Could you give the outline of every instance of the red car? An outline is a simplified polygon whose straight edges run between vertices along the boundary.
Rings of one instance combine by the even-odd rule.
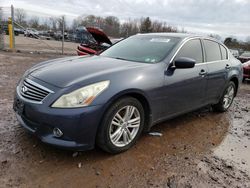
[[[250,60],[244,63],[243,64],[243,82],[246,78],[250,79]]]
[[[245,51],[247,52],[242,53],[239,57],[238,59],[243,63],[249,61],[250,59],[250,52],[249,51]]]
[[[91,34],[94,39],[94,41],[92,40],[90,40],[86,42],[82,43],[77,47],[77,51],[78,55],[84,55],[93,54],[97,54],[97,53],[106,49],[110,46],[112,45],[112,43],[105,33],[99,29],[98,28],[88,27],[85,29]]]

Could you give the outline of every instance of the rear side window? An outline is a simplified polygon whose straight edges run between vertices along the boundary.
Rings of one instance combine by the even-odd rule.
[[[223,60],[227,59],[227,51],[225,47],[221,45],[220,46],[221,51],[222,59]]]
[[[204,44],[206,53],[206,61],[209,62],[213,61],[217,61],[221,60],[221,55],[220,48],[219,44],[213,41],[208,40],[204,40]]]
[[[201,42],[199,39],[192,39],[194,40],[187,41],[180,50],[176,56],[176,58],[183,57],[191,58],[197,61],[195,62],[197,63],[201,63],[203,62],[203,58]]]

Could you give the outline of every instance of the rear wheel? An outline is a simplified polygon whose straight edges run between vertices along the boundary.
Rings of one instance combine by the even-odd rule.
[[[144,110],[140,102],[134,98],[127,97],[119,100],[112,105],[105,114],[102,124],[98,131],[97,136],[97,145],[102,149],[110,153],[119,153],[125,151],[134,145],[136,141],[140,135],[142,131],[144,123]]]
[[[219,103],[216,104],[212,106],[214,110],[214,111],[223,112],[227,111],[228,109],[231,105],[235,96],[236,91],[236,87],[234,83],[235,82],[230,81],[225,90],[222,97],[221,98],[219,102]]]

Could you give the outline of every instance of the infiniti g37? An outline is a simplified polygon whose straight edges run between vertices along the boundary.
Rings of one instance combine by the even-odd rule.
[[[147,131],[154,125],[165,120],[200,108],[204,106],[211,105],[215,111],[224,112],[230,107],[242,80],[242,65],[229,51],[226,46],[212,38],[183,34],[154,33],[150,34],[139,34],[128,38],[116,44],[98,55],[78,57],[61,58],[40,63],[25,72],[24,76],[20,80],[16,89],[14,107],[18,121],[29,131],[46,143],[63,148],[77,150],[87,150],[98,146],[109,153],[118,153],[126,150],[133,146],[143,131]]]

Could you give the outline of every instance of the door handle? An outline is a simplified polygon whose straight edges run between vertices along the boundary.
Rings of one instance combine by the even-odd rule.
[[[225,69],[230,69],[232,67],[228,64],[227,63]]]
[[[199,75],[203,76],[207,74],[207,73],[203,68],[199,73]]]

